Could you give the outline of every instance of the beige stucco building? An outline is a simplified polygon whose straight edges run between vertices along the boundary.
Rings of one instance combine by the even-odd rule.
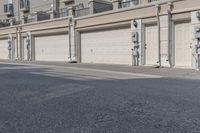
[[[22,0],[25,6],[19,6],[20,0],[14,0],[10,2],[14,7],[13,11],[5,12],[5,6],[0,8],[0,36],[0,59],[13,60],[44,61],[60,61],[84,63],[118,64],[125,65],[136,65],[140,66],[145,65],[155,65],[168,67],[189,68],[198,69],[198,50],[195,44],[198,44],[200,36],[200,0],[111,0],[59,0]],[[0,5],[6,5],[1,1]]]

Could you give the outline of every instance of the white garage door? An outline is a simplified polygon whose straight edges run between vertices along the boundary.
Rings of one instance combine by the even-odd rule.
[[[9,53],[8,48],[8,44],[7,40],[0,40],[0,59],[8,59],[8,55]]]
[[[63,35],[49,36],[35,37],[35,53],[36,61],[67,61],[69,56],[69,46],[68,35],[66,34]]]
[[[146,65],[155,65],[159,63],[157,63],[158,61],[158,30],[157,26],[146,26],[145,31],[145,51]]]
[[[192,57],[191,40],[191,28],[190,23],[183,23],[181,24],[176,24],[175,27],[175,66],[180,67],[191,67],[192,63]]]
[[[98,31],[83,33],[81,35],[82,61],[84,63],[93,63],[112,64],[119,64],[130,65],[132,62],[131,49],[133,44],[131,42],[131,29],[129,28],[125,28],[121,29],[117,29],[101,31]]]

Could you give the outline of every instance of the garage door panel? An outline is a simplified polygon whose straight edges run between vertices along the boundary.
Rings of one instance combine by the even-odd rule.
[[[68,36],[69,35],[66,34],[62,35],[48,36],[36,37],[35,40],[35,46],[36,56],[36,60],[41,61],[67,61],[69,55]]]
[[[9,55],[8,47],[8,43],[6,39],[2,40],[0,40],[0,59],[8,59],[8,53]]]
[[[180,24],[176,24],[175,27],[175,66],[180,67],[191,67],[192,61],[192,50],[190,46],[191,38],[191,28],[190,23],[182,23]]]
[[[158,60],[158,31],[157,26],[147,26],[145,29],[145,41],[146,47],[145,51],[146,65],[156,65]]]
[[[81,36],[82,40],[81,46],[82,44],[82,62],[87,63],[94,63],[113,64],[131,64],[131,46],[132,48],[131,39],[131,32],[130,28],[124,28],[122,29],[115,29],[103,31],[99,31],[84,33],[83,32]]]

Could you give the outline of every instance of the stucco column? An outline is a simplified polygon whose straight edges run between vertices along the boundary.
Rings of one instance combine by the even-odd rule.
[[[12,60],[12,50],[13,52],[12,46],[13,48],[12,43],[13,43],[12,34],[9,34],[8,37],[8,54],[9,52],[8,56],[9,60]]]
[[[21,16],[20,19],[23,25],[24,23],[25,25],[25,17],[23,16]]]
[[[52,5],[51,3],[51,9],[57,11],[58,7],[58,3],[57,5],[58,1],[59,0],[51,0]]]
[[[132,38],[132,65],[134,66],[138,66],[142,65],[142,42],[141,44],[142,40],[142,23],[141,19],[137,19],[139,20],[132,20],[131,23],[131,28],[132,34],[130,35]],[[133,39],[133,35],[134,33],[138,34],[137,41]],[[135,41],[137,42],[134,42]]]
[[[50,18],[50,19],[54,19],[55,18],[54,11],[55,10],[51,10],[50,12],[49,10]]]
[[[11,33],[9,36],[11,40],[11,60],[14,61],[15,59],[15,40],[13,36],[12,35]],[[15,34],[16,36],[18,35],[16,34]]]
[[[71,7],[66,8],[68,9],[68,16],[74,16],[74,9],[75,8]]]
[[[89,2],[89,10],[90,14],[94,14],[94,0],[89,0],[88,4]]]
[[[74,17],[70,17],[68,23],[69,23],[68,27],[69,25],[68,29],[69,39],[69,62],[76,62],[77,60],[76,55],[76,51],[75,36],[75,22],[73,18]]]
[[[35,15],[34,14],[35,22],[39,21],[38,20],[38,13],[36,12],[34,13]]]
[[[22,41],[24,42],[22,43],[23,45],[23,49],[24,47],[23,52],[23,61],[25,58],[24,57],[28,58],[27,59],[27,61],[31,61],[32,59],[32,37],[31,32],[27,32],[26,35],[26,42]],[[23,38],[21,39],[23,40]],[[26,52],[24,52],[25,50]],[[26,55],[24,54],[26,53]]]
[[[76,57],[77,63],[81,63],[81,35],[79,31],[75,30],[75,45],[76,51],[75,55]]]
[[[71,39],[71,57],[72,61],[75,61],[76,60],[75,51],[75,41],[73,40],[75,40],[74,36],[75,38],[74,33],[75,33],[74,30],[75,32],[74,28],[74,24],[73,21],[71,25],[70,23],[70,30],[71,34],[70,32],[71,36],[70,35]]]
[[[168,31],[169,26],[168,28],[169,24],[168,15],[163,15],[165,16],[160,16],[160,43],[161,47],[160,45],[161,51],[161,65],[165,67],[169,67],[170,66],[169,63],[168,55],[169,51],[168,53],[168,48],[169,34],[168,35],[169,29]]]
[[[14,24],[14,20],[12,19],[9,20],[10,26],[13,26]]]
[[[22,41],[21,40],[22,38],[21,33],[22,27],[17,27],[16,30],[16,39],[15,37],[16,41],[14,41],[14,46],[15,44],[14,49],[14,60],[21,60],[22,54],[21,55],[22,49],[21,51],[22,45]]]
[[[112,0],[113,10],[114,10],[119,8],[119,0]]]
[[[161,65],[165,67],[172,67],[172,34],[171,29],[172,31],[171,13],[173,5],[172,3],[168,3],[168,10],[167,8],[166,13],[167,15],[160,16],[160,40],[161,56]]]
[[[22,39],[23,39],[21,31],[22,29],[20,26],[19,31],[18,39],[19,37],[18,44],[18,54],[19,52],[18,56],[18,60],[22,60],[22,51],[23,53],[22,46]]]
[[[191,30],[192,38],[192,56],[193,54],[192,58],[193,56],[192,63],[192,67],[195,69],[200,70],[199,65],[200,60],[198,58],[198,54],[196,52],[196,46],[198,42],[197,38],[195,37],[196,29],[199,28],[200,28],[200,20],[197,16],[197,12],[200,12],[200,10],[196,11],[191,12],[191,23],[192,27],[191,25],[192,29],[191,27],[192,31]]]
[[[35,61],[36,60],[35,47],[35,38],[30,31],[30,61]]]

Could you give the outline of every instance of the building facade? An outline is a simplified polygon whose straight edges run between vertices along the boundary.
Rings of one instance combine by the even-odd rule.
[[[199,48],[200,38],[200,7],[199,0],[111,0],[42,0],[7,0],[0,3],[0,5],[4,5],[0,10],[0,59],[13,60],[40,61],[60,61],[85,63],[115,64],[141,66],[162,66],[167,67],[190,68],[196,69],[199,68],[199,56],[200,52]],[[7,4],[10,6],[5,6]]]

